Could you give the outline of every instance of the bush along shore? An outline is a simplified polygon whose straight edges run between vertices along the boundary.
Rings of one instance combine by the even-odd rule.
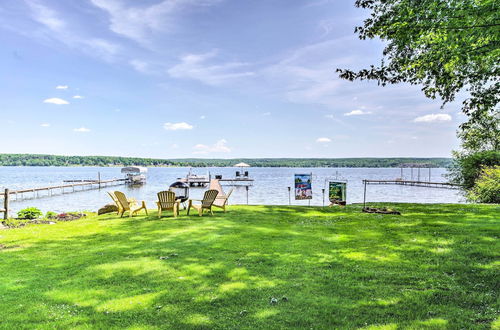
[[[50,211],[44,215],[38,208],[30,207],[25,209],[21,210],[17,213],[17,218],[10,218],[1,222],[3,229],[12,228],[18,228],[33,224],[55,224],[61,221],[70,221],[77,220],[83,218],[87,216],[87,214],[82,212],[72,212],[58,213]]]

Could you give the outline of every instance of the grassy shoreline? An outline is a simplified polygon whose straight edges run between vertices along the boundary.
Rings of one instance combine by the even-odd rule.
[[[151,215],[120,219],[113,215],[91,216],[86,219],[0,231],[0,304],[1,328],[134,328],[149,329],[169,327],[182,328],[374,328],[496,328],[500,327],[498,293],[500,210],[499,205],[425,204],[384,204],[402,212],[402,216],[363,214],[359,205],[351,205],[343,209],[291,206],[231,206],[229,213],[216,212],[215,216],[189,216],[157,218],[153,210]]]

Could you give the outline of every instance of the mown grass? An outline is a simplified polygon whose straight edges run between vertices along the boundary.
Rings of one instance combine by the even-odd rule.
[[[232,206],[227,214],[217,212],[215,216],[168,218],[158,220],[154,215],[121,219],[108,215],[52,225],[34,225],[23,228],[0,231],[0,327],[8,329],[27,328],[123,328],[138,329],[161,328],[288,328],[329,329],[333,328],[406,329],[436,328],[443,329],[499,328],[499,260],[500,206],[472,205],[434,205],[396,204],[389,206],[402,212],[403,216],[362,214],[358,205],[341,209],[273,206]]]

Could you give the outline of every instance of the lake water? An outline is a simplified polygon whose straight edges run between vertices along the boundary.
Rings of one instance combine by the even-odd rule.
[[[312,173],[313,198],[310,202],[311,205],[323,205],[322,189],[327,179],[339,178],[347,180],[347,203],[358,203],[363,201],[363,179],[394,179],[402,176],[399,168],[248,168],[250,175],[255,181],[248,191],[248,204],[288,205],[289,201],[288,187],[292,187],[291,204],[296,205],[309,205],[308,201],[294,201],[293,196],[294,174]],[[29,206],[36,206],[45,212],[50,210],[55,212],[89,210],[95,211],[101,206],[111,202],[106,190],[121,190],[131,197],[146,201],[148,208],[155,208],[156,195],[157,191],[166,190],[178,177],[185,177],[190,168],[160,168],[148,168],[147,183],[139,187],[131,187],[126,185],[90,190],[31,199],[32,194],[27,193],[24,200],[12,201],[11,206],[13,212]],[[62,184],[63,180],[80,179],[96,179],[99,171],[102,179],[123,178],[119,167],[0,167],[0,189],[8,188],[14,190]],[[390,185],[369,185],[367,189],[367,202],[463,203],[465,201],[457,190]],[[219,174],[225,178],[234,177],[236,168],[194,168],[192,172],[203,176],[209,172],[213,175]],[[247,193],[245,187],[236,187],[230,199],[230,204],[247,204]],[[431,182],[445,182],[446,169],[431,169]],[[204,188],[190,188],[190,197],[199,198],[203,195]],[[421,180],[428,180],[428,169],[421,169]],[[410,170],[405,168],[403,178],[410,179]],[[413,179],[417,179],[417,169],[413,170]],[[224,186],[225,192],[232,187]],[[328,203],[326,195],[324,203]],[[46,195],[46,191],[39,194]]]

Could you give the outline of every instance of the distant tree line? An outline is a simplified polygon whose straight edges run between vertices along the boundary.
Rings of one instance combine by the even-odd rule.
[[[141,166],[160,166],[183,167],[229,167],[240,162],[244,162],[254,167],[398,167],[404,163],[427,164],[433,167],[448,167],[451,163],[451,158],[259,158],[253,159],[249,158],[227,159],[198,159],[194,158],[176,159],[159,159],[127,157],[105,156],[67,156],[51,155],[29,154],[0,154],[0,166],[130,166],[134,165]]]

